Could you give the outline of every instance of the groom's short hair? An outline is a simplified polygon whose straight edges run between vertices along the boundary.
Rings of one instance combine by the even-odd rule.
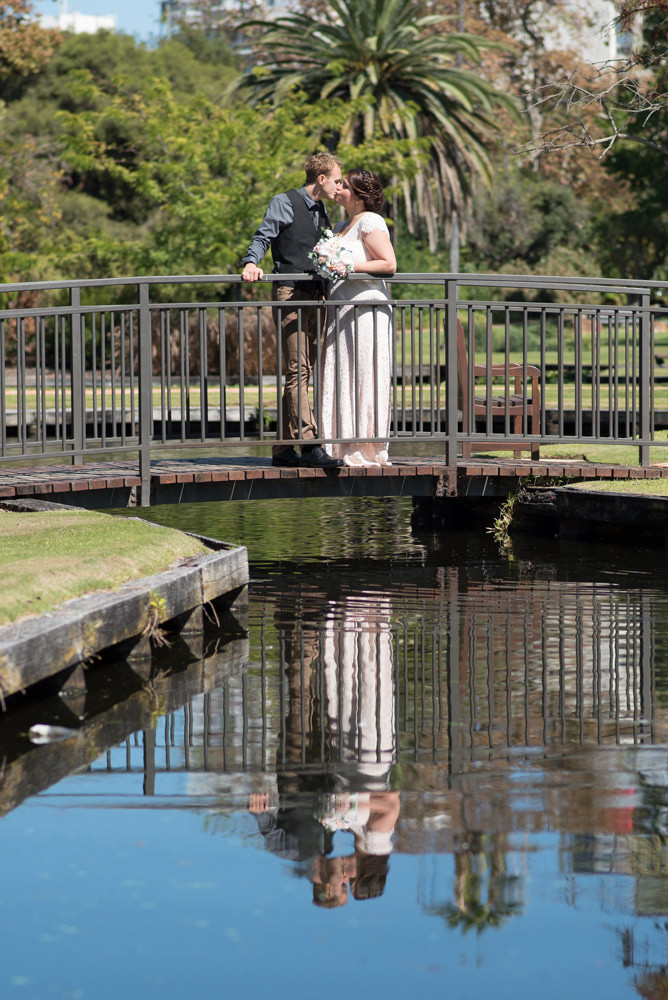
[[[306,174],[306,184],[311,184],[316,182],[318,177],[323,174],[328,176],[336,166],[341,166],[340,160],[331,153],[323,152],[319,152],[310,156],[304,165],[304,169]]]

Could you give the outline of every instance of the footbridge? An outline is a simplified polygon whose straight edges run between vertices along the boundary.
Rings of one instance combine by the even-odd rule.
[[[30,496],[93,507],[303,496],[501,496],[520,479],[657,477],[668,473],[668,309],[663,304],[668,284],[569,277],[431,273],[395,275],[390,287],[393,316],[389,449],[392,465],[386,468],[282,469],[271,467],[271,445],[284,440],[281,406],[283,358],[274,324],[273,275],[258,285],[244,285],[237,275],[159,276],[0,285],[0,499]],[[610,461],[586,462],[577,451],[594,444],[609,448]],[[314,408],[318,410],[320,347],[311,381]],[[322,327],[327,310],[346,306],[341,301],[320,308]]]

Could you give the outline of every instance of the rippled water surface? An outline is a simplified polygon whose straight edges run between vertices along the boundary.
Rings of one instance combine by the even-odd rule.
[[[0,797],[2,849],[0,893],[5,958],[0,971],[0,997],[115,999],[223,996],[446,996],[457,998],[665,997],[668,993],[668,610],[665,552],[520,538],[504,553],[484,529],[421,533],[412,527],[409,499],[233,503],[152,509],[147,516],[170,525],[248,545],[252,579],[248,605],[227,618],[212,613],[205,636],[180,637],[157,649],[151,665],[101,664],[90,666],[88,694],[11,711],[3,721]],[[33,746],[24,734],[37,721],[73,726],[78,735],[61,743]]]

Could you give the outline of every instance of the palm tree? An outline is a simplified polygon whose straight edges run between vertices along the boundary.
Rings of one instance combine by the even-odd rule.
[[[441,229],[455,210],[460,214],[470,196],[474,177],[489,182],[491,169],[487,146],[503,109],[517,116],[516,106],[510,96],[497,90],[474,69],[461,66],[462,61],[473,67],[479,63],[481,50],[491,44],[478,36],[451,31],[451,17],[425,13],[423,0],[332,0],[328,5],[330,20],[303,12],[288,14],[270,22],[248,21],[243,27],[260,28],[258,58],[254,68],[239,81],[240,86],[249,89],[254,101],[269,100],[280,104],[296,87],[312,98],[335,98],[356,102],[348,122],[348,133],[343,139],[357,145],[380,133],[395,140],[408,140],[414,156],[419,158],[420,139],[429,139],[430,153],[427,165],[423,161],[413,181],[403,181],[408,229],[414,231],[417,216],[425,226],[432,251],[436,248]]]

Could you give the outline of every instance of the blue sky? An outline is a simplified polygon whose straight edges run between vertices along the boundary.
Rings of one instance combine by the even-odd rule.
[[[136,36],[143,41],[148,41],[151,35],[157,36],[159,32],[159,19],[160,7],[159,0],[67,0],[67,10],[71,13],[75,11],[89,15],[117,15],[117,30]],[[33,8],[35,12],[54,16],[58,15],[59,3],[55,0],[33,0]]]

